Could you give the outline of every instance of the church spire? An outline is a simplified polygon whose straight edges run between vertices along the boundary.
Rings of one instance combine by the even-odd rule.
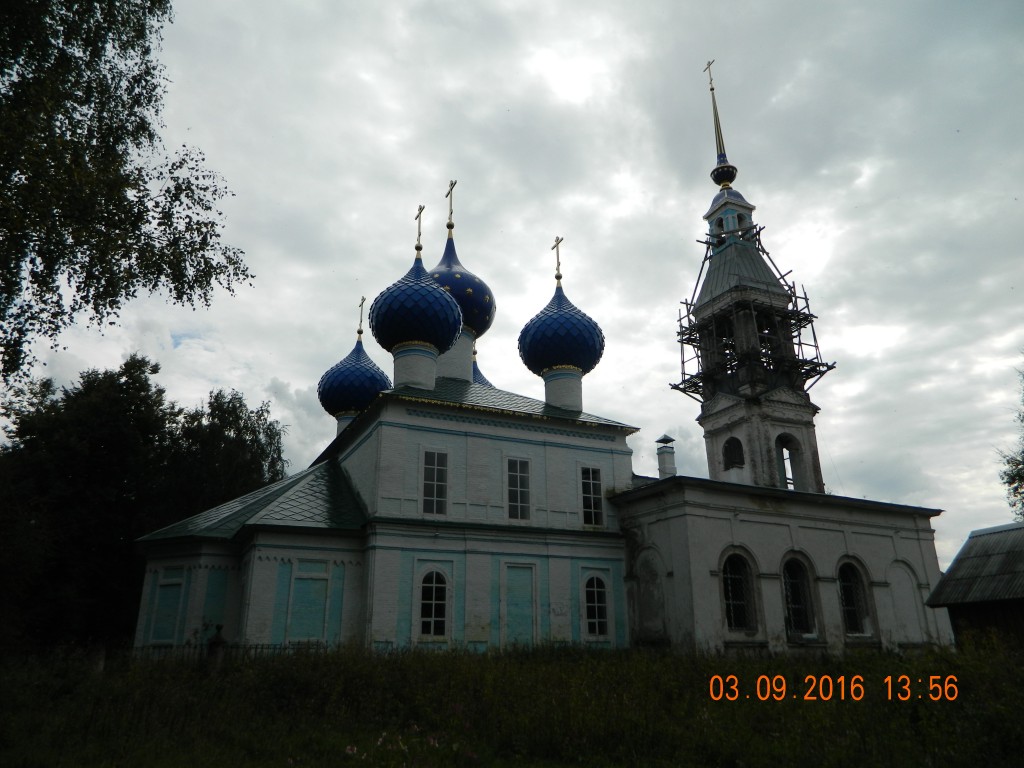
[[[711,71],[714,60],[709,60],[704,70],[708,73],[712,104],[717,156],[717,163],[710,175],[713,181],[724,189],[729,188],[738,174],[738,169],[728,162],[725,148]]]
[[[710,176],[720,187],[704,217],[709,225],[704,262],[691,300],[684,302],[686,316],[681,316],[678,338],[682,346],[682,380],[672,387],[702,403],[698,421],[704,429],[710,479],[822,493],[824,489],[813,421],[817,410],[806,391],[835,365],[821,358],[806,295],[780,273],[761,242],[761,229],[752,222],[753,207],[731,184],[737,173],[726,157],[709,61],[705,71],[709,73],[718,163]]]

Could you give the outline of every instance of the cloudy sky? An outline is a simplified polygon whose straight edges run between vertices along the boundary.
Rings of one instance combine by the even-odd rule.
[[[608,340],[604,360],[584,381],[584,409],[642,428],[631,440],[637,473],[656,474],[654,439],[666,432],[675,437],[680,473],[707,476],[697,404],[667,386],[680,378],[676,323],[680,300],[691,295],[703,255],[701,217],[716,190],[708,176],[715,157],[705,62],[715,58],[714,74],[727,149],[775,263],[810,295],[822,354],[838,366],[813,389],[824,481],[835,494],[943,508],[934,524],[943,567],[972,529],[1012,521],[998,474],[999,452],[1015,445],[1024,344],[1024,264],[1020,252],[1024,208],[1021,77],[1024,67],[1024,8],[1019,1],[863,0],[857,3],[727,3],[480,0],[465,2],[178,0],[162,49],[168,75],[164,143],[199,146],[236,195],[225,208],[228,242],[245,249],[255,287],[218,295],[210,311],[194,311],[140,298],[104,336],[86,325],[65,333],[66,353],[43,352],[46,373],[66,383],[85,367],[112,367],[137,349],[163,365],[159,380],[180,404],[197,405],[212,388],[238,388],[252,406],[264,399],[288,430],[285,449],[293,471],[306,466],[333,436],[335,426],[316,401],[316,381],[354,345],[360,295],[370,300],[407,270],[413,256],[416,205],[425,203],[424,254],[429,268],[444,249],[447,181],[455,179],[456,242],[462,263],[489,283],[499,304],[496,322],[479,343],[481,369],[496,386],[543,399],[543,384],[517,359],[517,334],[554,291],[552,241],[561,235],[565,293],[600,323]],[[367,351],[390,375],[391,359],[367,334]]]

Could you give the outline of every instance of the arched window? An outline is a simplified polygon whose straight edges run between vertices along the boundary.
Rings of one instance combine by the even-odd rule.
[[[421,635],[431,637],[444,637],[446,633],[447,595],[447,582],[444,574],[438,571],[430,571],[424,575],[421,585],[420,605]]]
[[[854,635],[870,635],[871,633],[866,591],[863,578],[858,568],[850,563],[844,563],[839,570],[839,582],[840,598],[845,635],[849,636]]]
[[[723,459],[724,469],[727,470],[738,467],[743,467],[745,462],[743,446],[740,440],[735,437],[730,437],[725,442],[723,446]]]
[[[597,576],[593,576],[586,580],[585,587],[586,634],[591,637],[603,637],[608,635],[607,602],[607,592],[604,580]]]
[[[722,569],[723,597],[727,625],[730,630],[755,630],[757,625],[753,586],[750,567],[743,555],[733,554],[726,558]]]
[[[801,454],[799,442],[792,435],[785,434],[777,437],[776,442],[776,457],[779,487],[794,490],[804,490],[798,477],[801,467]]]
[[[716,232],[720,233],[724,231],[724,221],[723,217],[718,217],[715,222]]]
[[[793,636],[815,635],[815,619],[810,580],[807,568],[800,560],[792,558],[787,560],[783,568],[783,580],[785,604],[785,613],[787,633]]]

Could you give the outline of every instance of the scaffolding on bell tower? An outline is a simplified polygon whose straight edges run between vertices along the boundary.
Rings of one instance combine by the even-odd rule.
[[[708,402],[718,391],[750,398],[783,385],[805,393],[826,373],[835,367],[835,363],[826,363],[821,356],[805,289],[801,286],[799,291],[778,268],[761,242],[762,227],[751,225],[739,231],[716,234],[699,241],[707,247],[691,299],[683,301],[678,320],[678,339],[680,346],[681,381],[670,386],[700,403]],[[771,267],[778,283],[758,285],[747,276],[735,276],[734,285],[698,306],[697,296],[710,261],[716,255],[716,250],[729,234],[754,247]]]

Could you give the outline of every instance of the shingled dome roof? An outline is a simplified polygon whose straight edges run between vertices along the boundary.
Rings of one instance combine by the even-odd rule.
[[[490,327],[496,314],[496,304],[492,291],[484,281],[466,269],[459,261],[456,251],[453,238],[449,237],[446,242],[444,253],[439,263],[430,273],[432,278],[453,297],[460,307],[464,326],[470,329],[479,339]]]
[[[440,354],[448,351],[459,337],[462,325],[462,315],[458,303],[431,278],[422,265],[418,253],[413,265],[407,274],[376,297],[370,309],[369,320],[372,333],[383,348],[390,352],[400,344],[414,342],[425,343],[435,347]]]
[[[364,350],[360,333],[355,346],[349,354],[323,374],[318,385],[318,397],[323,408],[332,416],[347,412],[354,412],[364,410],[380,392],[391,388],[391,381],[384,372],[369,357]]]
[[[546,307],[525,325],[519,337],[519,350],[521,359],[534,374],[543,375],[544,371],[557,367],[566,366],[578,368],[585,374],[592,370],[600,360],[604,351],[605,339],[602,331],[596,322],[570,302],[559,283],[551,300]]]

